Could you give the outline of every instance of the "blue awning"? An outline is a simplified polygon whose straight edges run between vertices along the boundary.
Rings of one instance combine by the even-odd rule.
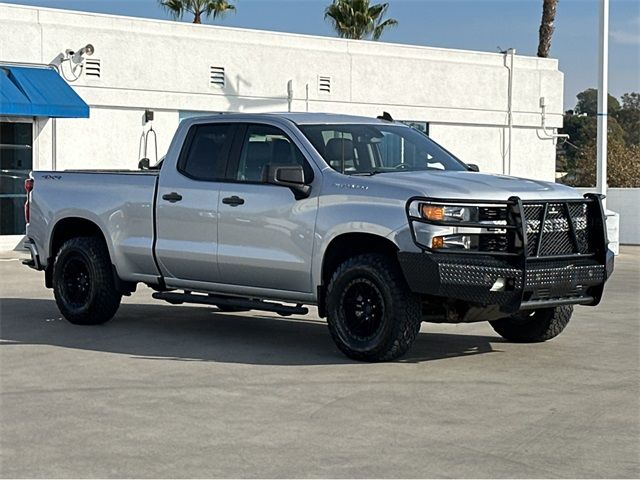
[[[0,66],[0,115],[13,116],[42,117],[69,118],[89,118],[89,107],[77,94],[60,76],[56,71],[50,68],[7,66]]]

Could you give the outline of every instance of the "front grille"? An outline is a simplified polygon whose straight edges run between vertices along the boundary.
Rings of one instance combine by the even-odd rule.
[[[524,204],[523,211],[527,236],[527,255],[531,257],[540,256],[583,254],[591,252],[591,235],[589,231],[588,212],[588,206],[586,202],[569,202],[563,203],[555,202],[553,203],[542,203]]]
[[[507,221],[507,209],[504,207],[479,207],[478,211],[479,221]]]
[[[479,236],[479,241],[478,250],[485,252],[507,252],[509,247],[508,238],[506,234],[483,234]]]

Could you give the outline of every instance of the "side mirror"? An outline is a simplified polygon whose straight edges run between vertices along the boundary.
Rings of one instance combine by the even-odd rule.
[[[476,164],[467,164],[468,167],[470,171],[477,172],[481,171],[480,170],[478,165]]]
[[[149,170],[150,166],[150,161],[148,158],[144,158],[140,160],[138,164],[138,169],[141,170]]]
[[[268,165],[266,171],[266,183],[288,187],[292,190],[296,198],[296,199],[305,198],[309,196],[311,190],[311,186],[305,183],[305,176],[303,167],[300,165]]]

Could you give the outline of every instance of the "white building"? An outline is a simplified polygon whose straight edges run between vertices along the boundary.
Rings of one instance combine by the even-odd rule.
[[[30,169],[107,168],[137,168],[141,136],[151,125],[157,134],[158,156],[163,155],[181,118],[202,112],[307,110],[376,116],[387,110],[396,119],[412,122],[464,161],[478,164],[482,170],[553,181],[555,172],[555,142],[551,135],[562,125],[563,79],[557,60],[496,53],[476,52],[290,34],[0,4],[0,67],[5,73],[18,63],[49,64],[60,54],[92,43],[96,51],[72,72],[71,62],[62,62],[61,73],[90,109],[89,118],[55,118],[8,115],[0,103],[0,155],[3,178],[0,188],[3,244],[17,242],[23,226],[21,192],[14,187]],[[8,150],[17,148],[13,143],[24,144],[18,165]],[[142,119],[147,108],[155,113],[153,122],[145,126]],[[156,151],[151,137],[147,154],[153,162]]]

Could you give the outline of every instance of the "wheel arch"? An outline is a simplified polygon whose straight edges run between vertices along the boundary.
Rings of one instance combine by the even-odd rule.
[[[333,273],[338,266],[349,258],[357,255],[369,253],[379,253],[387,255],[395,261],[397,261],[397,253],[399,249],[395,243],[382,235],[366,232],[349,232],[338,235],[332,239],[324,250],[321,265],[320,275],[317,281],[318,312],[321,317],[326,316],[325,299],[325,291]]]
[[[122,293],[127,294],[135,290],[135,285],[121,280],[119,276],[115,265],[113,261],[113,255],[112,246],[101,228],[95,221],[83,217],[73,216],[62,218],[56,222],[51,231],[49,242],[49,252],[45,274],[45,286],[52,289],[53,283],[53,266],[57,253],[65,242],[73,238],[82,237],[96,237],[103,241],[107,248],[113,272],[115,285]]]
[[[65,217],[56,222],[51,231],[49,242],[49,259],[53,260],[62,245],[69,239],[82,236],[93,236],[101,238],[107,246],[109,246],[105,235],[101,228],[94,221],[81,217]]]

